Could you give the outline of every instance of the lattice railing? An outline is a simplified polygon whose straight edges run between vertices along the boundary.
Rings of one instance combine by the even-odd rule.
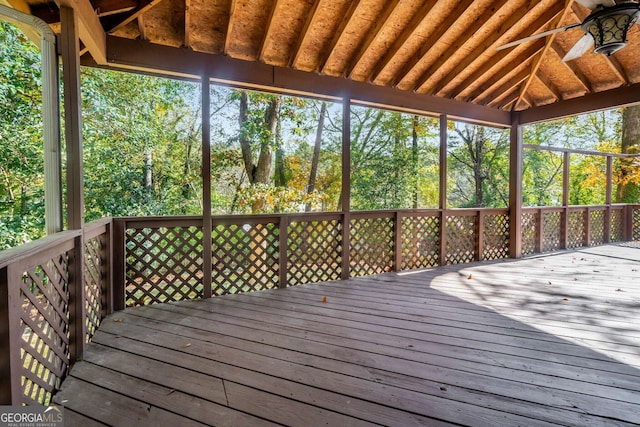
[[[543,228],[542,252],[549,252],[557,250],[561,248],[561,236],[563,232],[562,223],[562,213],[559,211],[552,211],[550,212],[543,212],[542,218]]]
[[[536,212],[523,212],[521,216],[521,233],[522,237],[521,246],[522,255],[529,255],[536,252],[536,244],[539,234],[539,214]]]
[[[342,223],[338,217],[327,217],[314,220],[292,220],[288,226],[287,273],[287,281],[289,285],[295,285],[340,279],[342,268]]]
[[[620,242],[624,240],[624,208],[616,208],[610,210],[610,234],[609,236],[610,242]]]
[[[568,226],[566,248],[579,248],[584,246],[586,234],[585,211],[583,210],[573,210],[568,212]]]
[[[202,273],[202,226],[186,224],[171,225],[171,221],[167,221],[166,226],[158,226],[152,223],[145,223],[138,226],[130,223],[126,231],[126,289],[125,300],[127,306],[134,306],[173,301],[201,298],[203,294]]]
[[[503,259],[509,257],[509,217],[508,213],[493,213],[487,214],[480,212],[483,218],[482,237],[482,259],[487,260]]]
[[[438,211],[421,215],[413,214],[410,216],[402,216],[401,223],[402,261],[401,266],[402,270],[432,267],[438,266],[440,262],[440,215]]]
[[[640,241],[640,206],[635,206],[632,210],[631,236],[633,241]]]
[[[448,214],[445,221],[446,237],[445,263],[448,265],[472,262],[477,259],[477,227],[478,223],[476,214],[464,215],[462,213],[455,215]]]
[[[84,239],[84,289],[85,311],[85,341],[89,342],[108,311],[109,300],[108,263],[109,233],[110,222],[99,221],[93,225],[89,224],[85,230]]]
[[[605,240],[605,211],[602,209],[595,210],[591,210],[589,214],[590,216],[590,229],[589,246],[595,246],[604,244]]]
[[[354,214],[350,222],[350,273],[351,277],[377,274],[392,271],[394,259],[393,260],[394,248],[394,219],[392,215],[377,213],[364,216],[359,216],[360,214]]]

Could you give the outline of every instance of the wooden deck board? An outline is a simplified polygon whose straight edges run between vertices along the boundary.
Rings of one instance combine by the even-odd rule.
[[[108,425],[167,425],[160,418],[181,425],[446,425],[539,426],[550,425],[587,426],[640,425],[640,249],[607,246],[520,260],[473,264],[414,272],[399,273],[218,298],[128,309],[106,318],[89,347],[84,361],[77,363],[54,399],[70,411],[66,425],[80,425],[84,417]]]

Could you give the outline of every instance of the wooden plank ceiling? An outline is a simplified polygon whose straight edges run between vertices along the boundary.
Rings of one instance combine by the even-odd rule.
[[[227,55],[234,58],[360,81],[507,110],[521,110],[634,84],[640,82],[640,28],[634,24],[628,35],[629,45],[610,57],[590,52],[571,62],[562,62],[561,58],[584,33],[579,27],[503,50],[495,50],[502,44],[563,25],[580,22],[592,11],[571,0],[308,0],[91,0],[106,34],[131,39],[141,39],[157,44],[190,49],[199,52]],[[56,30],[59,20],[56,3],[45,0],[26,0],[32,14],[41,17]]]

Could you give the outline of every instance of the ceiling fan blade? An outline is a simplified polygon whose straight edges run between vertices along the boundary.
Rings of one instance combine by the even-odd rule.
[[[578,3],[592,10],[596,9],[599,5],[606,7],[612,6],[616,5],[616,4],[615,0],[574,0]]]
[[[543,32],[535,34],[531,36],[520,39],[497,47],[496,50],[501,50],[509,48],[518,45],[527,41],[538,39],[553,34],[571,29],[577,27],[581,25],[580,23],[575,23]]]
[[[577,58],[581,56],[585,53],[590,49],[594,42],[593,38],[590,34],[586,34],[577,41],[567,54],[563,57],[562,62],[567,62]]]

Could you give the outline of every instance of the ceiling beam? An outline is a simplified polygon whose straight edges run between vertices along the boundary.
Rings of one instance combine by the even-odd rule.
[[[494,106],[494,104],[498,104],[506,95],[510,93],[528,77],[528,70],[525,68],[520,71],[499,86],[495,89],[481,97],[477,98],[473,101],[479,104],[484,105]]]
[[[438,25],[429,36],[421,45],[417,52],[413,54],[391,81],[391,86],[397,86],[431,50],[436,43],[442,38],[444,34],[451,29],[464,14],[473,2],[473,0],[461,0],[461,2],[456,5],[455,9],[450,12],[443,22]]]
[[[91,4],[88,0],[55,0],[59,7],[65,6],[74,9],[77,16],[79,37],[82,42],[96,62],[101,65],[106,64],[106,35],[98,17]]]
[[[262,38],[258,52],[257,60],[264,63],[264,56],[267,45],[267,43],[271,36],[273,29],[273,21],[275,14],[277,8],[280,0],[274,0],[271,7],[266,25],[266,29],[263,38]]]
[[[551,51],[555,53],[559,62],[572,73],[583,88],[587,92],[592,92],[593,90],[591,84],[582,71],[578,67],[574,61],[567,61],[569,62],[562,61],[567,52],[565,52],[559,47],[557,43],[553,43]]]
[[[153,43],[108,36],[107,41],[110,67],[154,74],[198,80],[204,75],[208,75],[217,82],[234,86],[294,94],[330,98],[349,98],[358,103],[426,114],[447,114],[453,119],[499,126],[511,126],[511,116],[508,112],[449,99],[444,99],[362,82],[295,70],[288,68],[230,58],[225,55],[217,55],[195,52],[191,50],[158,45]],[[86,61],[84,65],[92,65]]]
[[[436,72],[464,46],[508,1],[509,0],[499,0],[491,3],[489,7],[477,18],[476,18],[471,26],[466,28],[459,38],[457,38],[454,43],[439,56],[436,61],[429,66],[416,81],[413,88],[414,91],[418,91],[427,81]]]
[[[376,19],[374,27],[366,32],[367,34],[358,47],[357,52],[349,59],[343,75],[348,78],[352,77],[354,70],[362,58],[373,42],[378,36],[383,27],[387,24],[387,22],[397,7],[401,0],[392,0],[387,2],[384,9]]]
[[[184,37],[184,41],[183,43],[185,47],[190,48],[191,46],[191,0],[185,0],[185,25],[184,30],[185,32]]]
[[[226,30],[224,46],[223,50],[223,54],[228,54],[231,45],[233,28],[235,23],[235,11],[239,0],[231,0],[229,11],[229,18]]]
[[[561,94],[556,85],[552,82],[545,76],[539,73],[534,77],[552,94],[554,98],[554,102],[562,100],[563,98]]]
[[[338,27],[335,31],[334,36],[330,44],[326,50],[324,55],[320,57],[316,71],[324,73],[328,62],[332,55],[336,47],[346,28],[350,22],[357,8],[360,3],[360,0],[354,0],[349,2],[349,6],[346,12],[343,16]]]
[[[517,113],[519,115],[521,124],[528,124],[568,117],[574,115],[582,114],[609,109],[622,107],[636,104],[640,104],[640,82],[632,85],[628,86],[586,95],[581,97],[557,102],[553,104],[538,107],[534,107]]]
[[[474,52],[463,59],[445,76],[433,87],[429,90],[422,93],[437,94],[442,90],[455,78],[478,60],[482,58],[482,54],[492,48],[509,30],[526,16],[528,8],[521,8],[517,12],[507,19],[500,29],[492,34],[479,46],[474,51]],[[458,84],[447,93],[453,97],[457,95],[476,81],[482,81],[484,75],[492,69],[496,63],[500,62],[510,54],[515,48],[495,52],[488,60],[462,82]],[[554,3],[546,10],[533,22],[527,25],[525,29],[516,34],[513,38],[518,39],[528,36],[544,27],[562,11],[562,5]]]
[[[137,19],[138,28],[140,35],[140,39],[145,41],[148,40],[147,33],[146,35],[145,19],[143,15],[139,15]]]
[[[90,2],[99,17],[108,16],[114,14],[123,13],[128,12],[136,8],[138,4],[138,0],[94,0]]]
[[[289,67],[295,67],[300,55],[302,46],[306,43],[309,33],[309,29],[314,21],[321,0],[315,0],[312,6],[310,11],[306,14],[307,18],[299,36],[297,39],[290,58],[288,63]]]
[[[146,12],[157,5],[161,0],[140,0],[136,8],[127,13],[125,17],[119,16],[107,17],[103,19],[104,26],[107,32],[108,33],[112,33],[122,28],[133,21]]]
[[[387,49],[385,54],[376,64],[372,69],[370,73],[366,76],[365,81],[373,82],[378,79],[378,78],[382,72],[417,29],[438,1],[439,0],[427,0],[413,16],[410,22],[402,31],[391,46]]]

